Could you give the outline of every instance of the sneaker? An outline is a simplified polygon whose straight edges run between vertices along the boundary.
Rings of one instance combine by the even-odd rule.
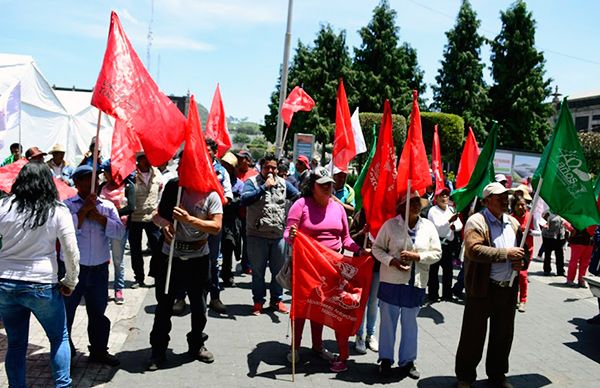
[[[392,361],[388,359],[382,359],[379,366],[379,372],[381,376],[387,377],[391,376],[392,372]]]
[[[420,374],[413,362],[409,362],[409,363],[401,367],[402,370],[405,375],[411,378],[416,380],[420,378]]]
[[[367,352],[366,343],[364,337],[358,336],[357,334],[355,341],[355,349],[357,353],[362,354],[366,354]]]
[[[300,360],[300,357],[298,349],[297,351],[296,349],[293,354],[291,350],[290,350],[287,355],[286,357],[288,362],[291,363],[294,361],[294,363],[298,364]]]
[[[124,303],[124,299],[122,290],[116,290],[114,296],[115,303],[118,305],[122,305]]]
[[[105,353],[90,353],[88,360],[91,362],[93,362],[115,367],[120,365],[120,362],[118,358],[113,355],[112,355],[107,352],[103,352]]]
[[[343,372],[348,370],[348,368],[345,361],[337,360],[338,361],[334,361],[330,366],[330,371],[337,373]]]
[[[289,312],[289,310],[285,304],[282,301],[278,301],[274,303],[272,301],[270,304],[271,309],[272,309],[283,314],[288,314]]]
[[[178,316],[183,315],[184,311],[185,311],[186,305],[185,299],[179,299],[181,300],[176,300],[174,303],[173,310],[173,314]]]
[[[331,352],[324,347],[322,344],[320,349],[312,349],[313,353],[322,359],[331,362],[333,362],[336,358],[335,354]]]
[[[196,358],[200,361],[206,363],[210,363],[214,362],[214,356],[210,351],[209,352],[205,346],[202,346],[199,350],[196,355]]]
[[[226,307],[222,302],[220,299],[211,299],[208,305],[209,308],[215,312],[221,314],[225,314],[226,312]]]
[[[585,281],[584,280],[580,280],[578,284],[579,289],[580,288],[587,289],[588,287]]]
[[[518,311],[522,313],[526,312],[526,302],[520,302],[517,307]]]
[[[378,352],[379,351],[379,347],[377,338],[374,336],[371,335],[366,337],[366,344],[369,349],[374,352]]]
[[[254,303],[253,308],[252,306],[251,314],[255,316],[262,314],[263,306],[263,305],[264,304],[256,302],[258,303]]]

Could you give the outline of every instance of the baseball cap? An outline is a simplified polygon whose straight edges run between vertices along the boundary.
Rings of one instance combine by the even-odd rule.
[[[88,165],[82,165],[77,167],[73,173],[72,172],[71,178],[75,180],[83,177],[89,174],[92,174],[92,167]]]
[[[329,170],[323,167],[318,167],[314,170],[313,174],[314,174],[318,177],[316,181],[317,185],[318,184],[334,183],[335,182],[331,176]]]
[[[485,186],[483,190],[483,197],[484,199],[490,196],[491,195],[497,195],[502,194],[509,191],[508,190],[508,189],[500,183],[498,182],[494,182]]]
[[[503,174],[495,174],[495,180],[496,182],[500,182],[507,181],[507,177]]]
[[[309,169],[311,168],[310,165],[310,163],[308,159],[305,155],[299,155],[297,159],[297,161],[298,161],[302,163]]]
[[[249,160],[251,163],[253,160],[253,158],[250,152],[246,150],[241,150],[236,153],[237,158],[238,157],[241,158],[245,158]]]
[[[445,192],[446,193],[449,195],[450,193],[450,189],[448,187],[444,186],[444,187],[439,188],[435,193],[436,196],[441,194]]]

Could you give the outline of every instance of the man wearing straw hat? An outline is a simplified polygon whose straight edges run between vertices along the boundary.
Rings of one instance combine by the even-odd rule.
[[[74,170],[72,166],[68,162],[64,160],[65,152],[65,148],[60,144],[55,144],[48,153],[53,156],[47,163],[51,170],[54,177],[63,181],[68,184],[72,186],[73,182],[71,176]]]

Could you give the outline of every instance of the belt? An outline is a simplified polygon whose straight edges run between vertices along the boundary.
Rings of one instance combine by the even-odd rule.
[[[175,249],[180,250],[189,251],[194,250],[198,250],[204,247],[204,246],[207,242],[207,240],[187,241],[180,241],[176,240],[174,245]]]
[[[490,279],[491,284],[495,285],[499,287],[505,288],[506,287],[510,287],[510,281],[499,281],[492,279]]]

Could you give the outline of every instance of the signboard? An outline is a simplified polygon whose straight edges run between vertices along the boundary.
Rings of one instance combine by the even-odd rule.
[[[299,155],[303,155],[307,157],[310,161],[312,159],[313,155],[315,139],[314,135],[308,134],[298,133],[294,134],[293,157],[296,161]]]
[[[519,185],[525,180],[532,177],[538,165],[541,158],[540,154],[512,151],[497,149],[494,158],[494,168],[496,174],[503,174],[506,176],[509,186],[512,187]]]

